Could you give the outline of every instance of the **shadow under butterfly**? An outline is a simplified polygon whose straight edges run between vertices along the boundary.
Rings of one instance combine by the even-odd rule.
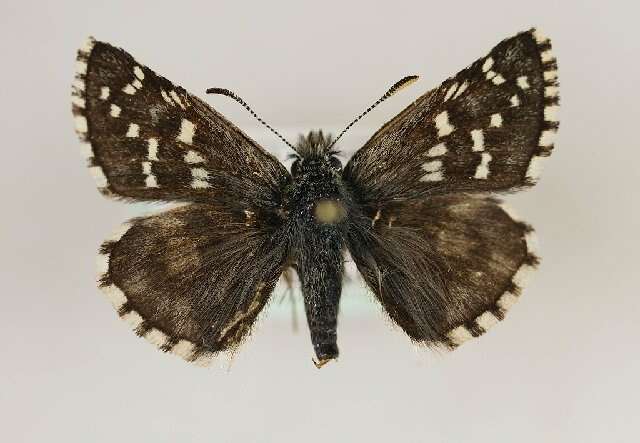
[[[493,195],[532,186],[538,178],[541,164],[551,153],[557,128],[558,92],[557,67],[549,39],[533,29],[502,41],[483,57],[422,96],[376,132],[343,168],[337,156],[336,142],[360,117],[417,77],[403,78],[335,138],[313,130],[293,146],[254,114],[244,101],[228,90],[216,88],[207,91],[233,97],[295,151],[290,173],[279,161],[203,101],[145,67],[125,51],[90,38],[78,52],[72,100],[76,126],[89,167],[103,195],[128,201],[163,201],[188,203],[165,212],[129,221],[101,246],[98,264],[100,286],[119,314],[135,331],[162,350],[204,366],[220,351],[236,350],[249,333],[281,274],[292,267],[299,276],[317,367],[338,357],[337,322],[345,254],[348,250],[366,283],[389,316],[417,344],[451,349],[483,333],[501,319],[517,299],[530,271],[537,265],[532,228],[516,218]]]

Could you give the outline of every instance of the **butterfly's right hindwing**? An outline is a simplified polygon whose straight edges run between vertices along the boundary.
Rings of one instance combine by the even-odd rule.
[[[170,352],[198,364],[207,364],[216,353],[235,349],[249,333],[254,322],[266,303],[285,265],[287,253],[284,240],[275,226],[262,224],[260,216],[213,204],[191,204],[145,218],[134,219],[103,244],[98,262],[99,284],[118,313],[136,332],[165,352]]]
[[[90,39],[78,53],[72,100],[77,132],[84,143],[83,152],[88,159],[90,169],[102,194],[133,200],[193,201],[204,202],[213,200],[231,203],[240,207],[268,207],[277,205],[280,198],[280,191],[290,178],[283,165],[222,116],[201,100],[141,64],[125,51],[105,43]]]
[[[374,225],[369,229],[355,229],[350,232],[348,243],[350,253],[364,279],[391,318],[416,342],[432,346],[455,347],[470,338],[480,335],[504,317],[506,312],[518,298],[530,272],[538,263],[534,248],[534,233],[528,225],[515,219],[511,213],[492,199],[471,197],[463,194],[451,196],[434,196],[427,200],[401,203],[389,206],[370,215]]]

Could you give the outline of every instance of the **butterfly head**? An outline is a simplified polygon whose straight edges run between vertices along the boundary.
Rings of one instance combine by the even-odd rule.
[[[301,134],[295,148],[296,154],[292,155],[295,159],[291,167],[291,173],[295,180],[306,175],[327,175],[339,174],[342,170],[342,163],[337,157],[338,151],[333,147],[334,137],[330,134],[325,135],[322,130],[311,131],[305,136]]]

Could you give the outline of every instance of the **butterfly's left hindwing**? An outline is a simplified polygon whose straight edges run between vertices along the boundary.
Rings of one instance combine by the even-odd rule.
[[[286,248],[277,228],[259,223],[262,217],[214,204],[191,204],[149,217],[135,219],[125,225],[109,240],[103,244],[98,262],[99,284],[121,318],[127,322],[135,332],[165,352],[170,352],[201,365],[207,364],[216,353],[235,349],[249,333],[254,322],[266,303],[283,269],[286,258]]]
[[[455,347],[470,338],[480,335],[502,318],[519,296],[529,274],[538,262],[534,252],[534,233],[528,225],[514,219],[512,213],[492,199],[471,197],[463,194],[451,196],[434,196],[426,200],[408,202],[392,205],[368,215],[373,222],[371,229],[354,229],[348,236],[349,251],[364,279],[391,318],[416,342],[432,346]]]
[[[360,202],[369,205],[381,205],[392,201],[418,199],[430,195],[460,192],[505,192],[532,185],[538,178],[540,164],[552,153],[554,136],[558,126],[558,88],[556,59],[552,54],[550,41],[534,29],[501,42],[485,56],[421,97],[378,131],[351,159],[344,170],[344,177],[352,186]]]
[[[278,206],[281,188],[289,181],[289,174],[281,163],[203,101],[144,66],[123,50],[89,38],[86,45],[78,51],[72,101],[77,132],[84,143],[83,150],[100,191],[105,195],[134,200],[192,201],[200,202],[219,201],[246,208]]]

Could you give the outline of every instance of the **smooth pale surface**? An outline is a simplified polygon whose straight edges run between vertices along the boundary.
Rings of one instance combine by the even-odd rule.
[[[638,8],[630,2],[436,2],[391,3],[351,2],[114,2],[4,2],[0,8],[0,46],[3,56],[0,118],[3,160],[0,165],[3,206],[0,222],[0,268],[2,275],[0,322],[0,411],[3,441],[20,442],[245,442],[421,441],[442,442],[636,442],[640,364],[638,350],[639,289],[638,120]],[[546,163],[540,184],[529,192],[508,198],[519,214],[537,228],[543,260],[540,270],[506,320],[480,339],[470,341],[450,355],[415,350],[399,331],[392,329],[357,284],[346,289],[339,333],[341,359],[318,371],[311,362],[312,353],[303,316],[298,334],[292,334],[288,302],[274,303],[251,342],[238,355],[230,369],[200,369],[161,353],[128,331],[93,283],[97,245],[119,224],[142,209],[101,198],[80,154],[69,106],[75,51],[88,34],[126,48],[144,64],[203,97],[205,88],[219,85],[236,91],[289,139],[310,128],[338,131],[403,75],[420,74],[423,78],[362,120],[340,143],[349,154],[375,130],[418,95],[487,52],[498,41],[535,24],[552,37],[559,62],[562,100],[561,127],[554,156]],[[241,108],[224,97],[208,97],[208,101],[284,160],[288,152]]]

